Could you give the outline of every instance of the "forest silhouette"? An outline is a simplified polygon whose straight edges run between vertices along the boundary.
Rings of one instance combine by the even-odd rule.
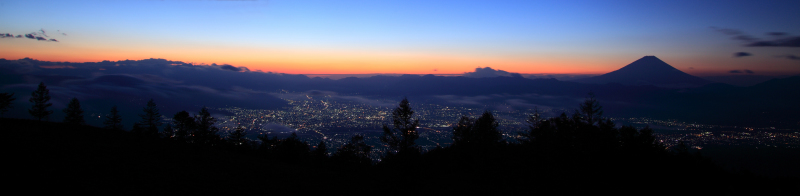
[[[34,120],[1,118],[8,136],[4,137],[10,146],[12,167],[17,171],[8,176],[21,185],[46,187],[30,191],[108,195],[129,194],[273,194],[277,193],[394,194],[489,194],[493,195],[550,193],[565,194],[617,193],[622,194],[677,194],[744,195],[748,194],[795,195],[800,181],[796,178],[766,178],[743,171],[726,171],[698,153],[691,153],[684,144],[669,149],[656,140],[651,128],[619,127],[603,116],[602,107],[591,92],[573,113],[546,118],[537,112],[527,119],[528,130],[518,133],[518,141],[503,140],[498,122],[489,110],[476,119],[463,116],[452,127],[453,144],[424,151],[414,142],[420,137],[416,129],[419,124],[409,101],[403,98],[392,112],[391,124],[384,124],[381,140],[390,150],[375,162],[370,157],[372,147],[366,144],[362,135],[355,135],[343,146],[331,146],[323,141],[313,146],[301,140],[296,134],[283,138],[263,134],[255,142],[246,138],[248,130],[238,127],[226,134],[221,134],[207,108],[203,106],[195,116],[184,110],[174,114],[169,122],[164,122],[154,99],[149,100],[131,129],[125,130],[116,107],[111,107],[103,128],[86,125],[78,99],[74,97],[63,111],[67,115],[62,123],[45,121],[52,112],[48,110],[50,97],[44,83],[40,83],[39,88],[32,93],[30,113]],[[0,102],[3,111],[11,106],[12,94],[3,93]]]

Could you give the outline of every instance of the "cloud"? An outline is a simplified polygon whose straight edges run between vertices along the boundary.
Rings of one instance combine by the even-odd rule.
[[[25,37],[31,39],[35,39],[37,38],[33,35],[35,34],[25,34]]]
[[[249,72],[250,70],[248,68],[244,67],[237,67],[230,65],[225,64],[220,66],[220,69],[233,71],[240,72]]]
[[[746,45],[746,46],[755,47],[800,47],[800,36],[796,36],[798,37],[792,37],[780,39],[769,41],[757,41]]]
[[[481,78],[486,77],[495,77],[504,76],[517,77],[521,77],[521,75],[517,73],[512,73],[502,70],[496,70],[489,67],[482,68],[478,67],[480,68],[476,68],[474,72],[465,72],[462,76],[469,77]]]
[[[746,69],[742,70],[730,70],[729,73],[733,73],[737,74],[744,73],[750,74],[754,74],[754,71]]]
[[[734,53],[733,56],[736,57],[741,57],[752,56],[752,54],[751,53],[743,52],[736,52],[738,53]]]
[[[3,34],[0,34],[0,38],[13,38],[15,37],[11,34],[7,33]]]
[[[800,36],[788,37],[788,33],[780,32],[771,32],[766,34],[777,38],[773,40],[762,40],[746,34],[738,30],[713,27],[710,27],[713,29],[724,34],[731,36],[732,39],[741,41],[746,42],[745,46],[750,47],[800,47]]]
[[[784,58],[792,60],[800,60],[800,56],[792,55],[781,55],[776,57],[780,58]]]
[[[771,32],[766,34],[769,34],[767,35],[776,36],[783,36],[787,35],[787,33],[781,32]]]

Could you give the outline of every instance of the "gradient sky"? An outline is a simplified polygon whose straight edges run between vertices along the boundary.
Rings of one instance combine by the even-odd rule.
[[[70,1],[0,0],[0,33],[25,34],[44,29],[49,37],[60,41],[50,42],[21,38],[0,38],[0,58],[13,59],[28,57],[40,60],[77,62],[156,58],[197,63],[245,66],[253,70],[298,74],[366,74],[370,73],[457,74],[485,67],[520,73],[550,73],[597,74],[613,71],[646,55],[654,55],[677,68],[694,75],[727,75],[730,70],[751,70],[760,75],[800,74],[800,61],[779,56],[791,55],[800,56],[800,47],[745,47],[745,43],[714,29],[734,29],[762,40],[770,40],[769,32],[783,32],[800,37],[800,1],[466,1],[278,1],[169,1]],[[754,56],[734,57],[736,52],[747,52]]]

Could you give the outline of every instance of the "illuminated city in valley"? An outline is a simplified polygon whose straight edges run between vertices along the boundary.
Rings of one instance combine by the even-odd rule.
[[[800,195],[800,10],[799,0],[656,1],[628,0],[130,0],[0,0],[0,128],[3,132],[6,191],[40,195],[643,195]]]
[[[342,146],[354,135],[364,135],[368,143],[374,147],[372,158],[377,160],[386,153],[387,147],[378,140],[383,133],[382,125],[390,123],[392,107],[377,106],[351,101],[334,100],[328,96],[315,96],[303,95],[285,99],[291,106],[275,110],[241,108],[237,107],[211,108],[229,114],[220,119],[218,127],[225,132],[230,132],[240,125],[252,131],[251,139],[256,140],[256,136],[264,135],[285,137],[294,132],[309,144],[316,144],[323,140],[333,146]],[[659,120],[647,118],[619,118],[609,117],[609,119],[621,125],[631,125],[641,128],[646,126],[655,129],[657,139],[668,149],[682,142],[694,149],[700,149],[709,145],[796,148],[800,148],[800,132],[794,129],[777,129],[773,127],[750,127],[711,125],[682,122],[675,120]],[[423,149],[428,150],[441,146],[452,146],[452,130],[459,117],[464,116],[476,118],[484,111],[478,108],[459,106],[445,106],[434,104],[412,104],[416,117],[420,120],[419,132],[421,137],[417,142]],[[527,129],[526,119],[537,111],[541,113],[552,113],[571,112],[566,109],[552,109],[536,110],[523,110],[491,111],[497,118],[504,138],[512,142],[519,138],[518,133]]]

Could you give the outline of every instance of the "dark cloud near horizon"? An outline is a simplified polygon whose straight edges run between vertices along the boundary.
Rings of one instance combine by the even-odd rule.
[[[741,57],[752,56],[752,54],[751,53],[743,52],[736,52],[738,53],[734,53],[733,56],[736,57]]]
[[[792,60],[800,60],[800,56],[792,55],[781,55],[776,57],[780,58],[784,58]]]
[[[781,32],[771,32],[766,34],[769,34],[767,35],[776,36],[783,36],[787,35],[787,33]]]
[[[757,47],[800,47],[800,36],[796,36],[798,37],[792,37],[780,39],[769,41],[757,41],[749,44],[746,46]]]
[[[750,74],[754,74],[754,71],[746,69],[742,70],[730,70],[729,73],[733,73],[737,74],[744,73]]]
[[[231,65],[225,64],[220,66],[220,69],[232,71],[241,72],[249,72],[250,70],[248,68],[244,67],[236,67]]]
[[[732,39],[741,41],[745,42],[745,46],[750,47],[800,47],[800,36],[786,37],[790,34],[783,32],[771,32],[767,34],[771,36],[778,37],[773,40],[762,40],[758,38],[749,35],[741,31],[734,29],[719,28],[715,27],[710,27],[713,29],[724,34],[731,36]]]
[[[469,77],[479,78],[490,77],[498,77],[502,76],[509,77],[523,77],[518,73],[513,73],[502,70],[496,70],[489,67],[482,68],[478,67],[479,68],[476,68],[474,72],[465,72],[462,76]]]

